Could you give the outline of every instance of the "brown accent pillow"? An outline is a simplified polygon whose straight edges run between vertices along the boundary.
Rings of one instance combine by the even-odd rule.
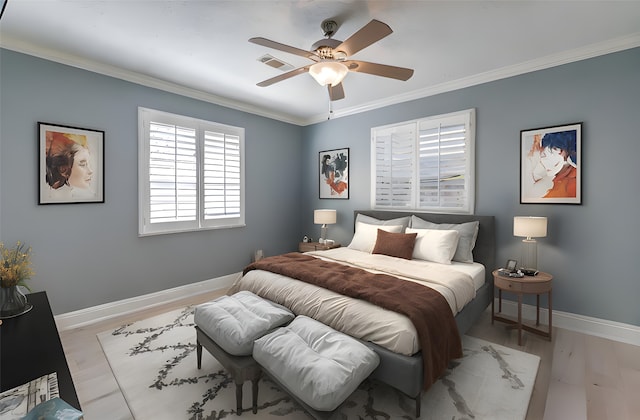
[[[412,233],[408,234],[388,232],[378,228],[376,243],[372,252],[374,254],[381,254],[410,260],[412,257],[416,239],[418,233]]]

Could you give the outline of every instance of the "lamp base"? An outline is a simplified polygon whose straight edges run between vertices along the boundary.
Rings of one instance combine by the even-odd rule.
[[[327,225],[325,224],[323,224],[321,228],[321,234],[318,242],[320,243],[324,243],[324,242],[327,238]]]
[[[529,270],[537,271],[537,243],[535,239],[524,239],[522,242],[522,256],[520,264],[520,267]]]

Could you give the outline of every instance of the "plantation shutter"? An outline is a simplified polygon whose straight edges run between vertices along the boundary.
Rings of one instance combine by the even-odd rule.
[[[205,131],[204,146],[204,214],[205,220],[223,217],[236,217],[240,215],[241,181],[240,164],[241,160],[240,151],[240,137],[236,135],[229,135],[222,132]]]
[[[473,213],[474,203],[474,126],[475,112],[474,109],[455,113],[420,119],[390,126],[372,128],[372,207],[383,209],[412,209],[445,212]]]
[[[375,205],[380,208],[412,208],[413,201],[415,138],[415,124],[402,125],[377,132],[374,138],[375,162]]]
[[[139,232],[140,236],[195,230],[244,226],[244,129],[143,108],[139,108]]]
[[[460,209],[465,208],[467,204],[465,182],[467,182],[467,157],[466,124],[453,121],[421,121],[418,141],[419,153],[418,159],[420,188],[419,201],[419,207],[442,207],[452,209]]]
[[[197,217],[197,173],[196,150],[196,130],[174,125],[151,122],[149,138],[150,145],[149,156],[149,223],[159,223],[179,221],[195,221]]]

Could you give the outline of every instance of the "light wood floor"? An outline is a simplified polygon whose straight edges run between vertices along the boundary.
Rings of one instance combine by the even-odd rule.
[[[526,420],[607,420],[630,420],[640,418],[640,347],[582,334],[555,327],[552,342],[526,332],[523,336],[523,346],[518,346],[516,332],[497,322],[491,326],[490,309],[467,334],[498,344],[541,356],[541,361]],[[72,330],[61,332],[61,338],[78,395],[86,420],[129,420],[133,418],[113,376],[96,337],[97,333],[115,328],[125,323],[147,318],[183,306],[205,302],[221,295],[221,290],[180,301],[169,303],[163,306]],[[257,420],[259,416],[248,416]]]

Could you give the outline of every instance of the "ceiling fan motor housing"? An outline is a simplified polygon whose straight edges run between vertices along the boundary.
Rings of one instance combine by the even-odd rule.
[[[312,49],[317,55],[323,59],[337,59],[336,55],[337,51],[334,51],[335,48],[342,44],[342,41],[330,38],[326,38],[316,42],[312,45]],[[342,54],[346,59],[346,54],[342,53]]]

